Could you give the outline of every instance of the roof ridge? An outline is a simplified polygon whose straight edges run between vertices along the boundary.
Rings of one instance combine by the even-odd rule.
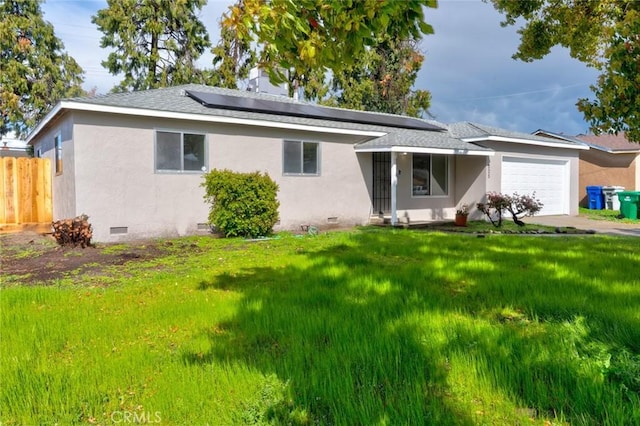
[[[466,121],[465,123],[479,130],[487,135],[488,135],[492,134],[485,129],[486,128],[481,127],[482,125],[477,123]]]

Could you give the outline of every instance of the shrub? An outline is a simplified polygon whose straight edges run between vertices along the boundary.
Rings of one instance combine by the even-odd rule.
[[[206,191],[204,198],[207,202],[212,204],[209,215],[209,223],[227,237],[239,236],[252,238],[264,236],[271,234],[273,227],[278,220],[278,213],[279,203],[276,198],[278,186],[268,175],[259,172],[247,173],[239,173],[228,170],[219,170],[215,169],[204,175],[205,180],[202,185]]]
[[[519,226],[524,226],[524,222],[520,220],[521,217],[532,216],[537,213],[542,209],[543,205],[539,200],[535,198],[535,192],[531,195],[520,195],[515,192],[512,196],[495,192],[486,193],[487,203],[477,203],[477,209],[486,215],[494,226],[499,227],[502,225],[502,219],[505,212],[509,212],[512,216],[513,221]]]

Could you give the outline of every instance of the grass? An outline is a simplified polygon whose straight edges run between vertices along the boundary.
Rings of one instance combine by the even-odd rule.
[[[640,221],[635,219],[623,218],[617,218],[620,214],[620,210],[609,210],[605,209],[601,210],[589,209],[583,207],[579,207],[579,213],[580,215],[589,217],[590,219],[599,220],[603,220],[616,222],[623,223],[636,224],[640,223]]]
[[[476,236],[388,229],[366,229],[308,237],[285,236],[258,242],[204,238],[180,239],[160,258],[115,266],[101,275],[79,275],[42,286],[8,286],[1,289],[0,423],[4,424],[112,424],[130,422],[172,424],[393,424],[578,424],[639,424],[640,420],[640,260],[637,238],[598,236]],[[184,245],[197,248],[185,255]]]

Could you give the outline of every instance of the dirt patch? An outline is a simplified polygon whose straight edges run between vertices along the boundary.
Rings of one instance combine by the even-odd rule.
[[[23,232],[17,233],[0,235],[0,256],[1,261],[0,280],[3,284],[7,282],[29,285],[52,283],[57,279],[63,278],[70,273],[81,274],[98,275],[110,266],[123,265],[129,262],[136,262],[153,259],[166,254],[171,245],[153,242],[139,242],[123,244],[101,244],[87,248],[73,247],[60,247],[50,235]]]

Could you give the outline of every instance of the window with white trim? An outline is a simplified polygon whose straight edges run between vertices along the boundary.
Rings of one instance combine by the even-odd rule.
[[[155,170],[161,172],[202,172],[207,171],[206,139],[204,134],[198,134],[182,132],[162,131],[156,131],[155,146]]]
[[[63,171],[62,154],[62,144],[61,133],[59,133],[55,136],[54,141],[55,171],[56,175],[61,175]]]
[[[318,142],[294,141],[285,140],[283,143],[283,173],[286,175],[320,175],[320,151]]]
[[[420,154],[414,153],[412,167],[412,195],[416,197],[425,196],[437,196],[448,195],[449,165],[449,161],[448,156],[444,155],[428,154]]]

